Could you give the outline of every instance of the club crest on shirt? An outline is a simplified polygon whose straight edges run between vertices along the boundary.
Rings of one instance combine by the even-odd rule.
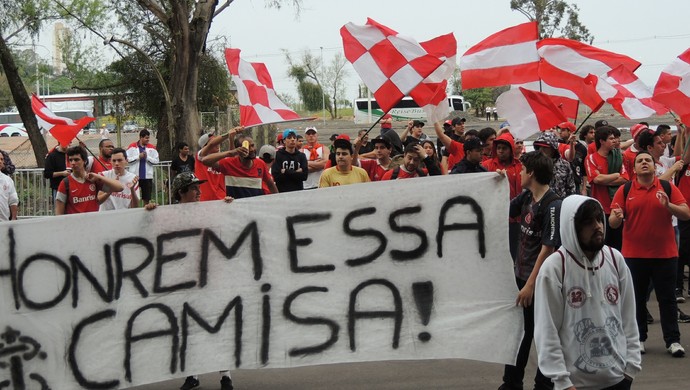
[[[613,305],[617,305],[617,304],[619,300],[619,292],[618,287],[612,284],[610,284],[606,286],[605,291],[605,297],[609,304]]]
[[[567,295],[567,302],[570,307],[575,308],[581,308],[584,304],[587,298],[584,289],[576,286],[568,290]]]
[[[524,220],[526,224],[530,224],[532,220],[533,216],[531,211],[525,215]]]
[[[96,190],[96,186],[94,184],[90,184],[89,187],[90,191],[94,191]]]

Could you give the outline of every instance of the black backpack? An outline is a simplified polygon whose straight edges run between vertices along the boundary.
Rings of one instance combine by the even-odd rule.
[[[671,188],[670,182],[665,180],[659,179],[659,181],[670,201],[672,189]],[[632,183],[633,182],[629,181],[624,184],[623,196],[624,194],[624,199],[627,199]]]

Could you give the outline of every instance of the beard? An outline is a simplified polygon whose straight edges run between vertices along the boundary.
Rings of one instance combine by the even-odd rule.
[[[597,252],[603,248],[604,244],[604,238],[603,234],[594,233],[587,241],[580,240],[580,246],[583,251],[590,252]]]

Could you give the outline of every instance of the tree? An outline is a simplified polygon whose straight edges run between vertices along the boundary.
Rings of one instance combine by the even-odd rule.
[[[7,83],[17,109],[23,122],[33,148],[35,158],[38,166],[43,167],[48,150],[45,140],[41,135],[36,118],[32,110],[29,96],[21,77],[19,68],[16,63],[10,47],[12,40],[27,35],[35,37],[39,30],[42,21],[49,17],[50,6],[46,0],[25,0],[21,1],[0,1],[0,12],[3,16],[0,20],[0,61],[4,73],[7,79]]]
[[[476,88],[476,89],[463,90],[463,96],[466,101],[470,102],[475,109],[475,116],[482,116],[486,107],[492,105],[495,101],[493,92],[493,88]]]
[[[294,78],[297,82],[298,95],[304,104],[305,111],[316,111],[321,110],[324,105],[333,118],[333,115],[329,96],[324,96],[325,92],[322,84],[321,59],[312,55],[310,51],[306,50],[298,62],[293,60],[291,56],[287,50],[283,49],[283,52],[289,65],[288,76]]]
[[[569,39],[585,42],[591,44],[594,38],[586,27],[579,21],[579,10],[578,6],[574,4],[570,4],[563,0],[510,0],[510,8],[519,12],[526,16],[531,21],[537,21],[539,25],[540,38],[545,38],[552,37],[558,34]]]
[[[214,18],[227,9],[235,0],[216,0],[202,1],[180,0],[74,0],[65,5],[69,9],[74,3],[87,2],[92,7],[99,6],[115,14],[118,22],[117,31],[121,36],[117,37],[120,42],[125,40],[132,45],[127,47],[116,45],[125,53],[132,54],[134,46],[160,67],[159,72],[163,75],[165,87],[169,93],[173,124],[172,134],[168,133],[168,120],[166,115],[161,115],[158,125],[158,144],[161,156],[166,159],[172,156],[172,146],[174,142],[184,141],[189,143],[200,134],[200,127],[198,101],[199,71],[203,60],[202,56],[207,49],[207,37]],[[267,7],[280,7],[285,3],[290,3],[299,9],[301,0],[265,0]],[[88,24],[89,28],[105,40],[105,34],[99,33],[95,24]],[[154,87],[163,90],[161,85]],[[110,28],[103,31],[114,31]]]
[[[333,102],[331,114],[331,118],[334,119],[338,117],[338,105],[337,103],[344,92],[345,86],[345,78],[349,75],[345,66],[348,62],[346,58],[341,53],[337,53],[330,64],[326,69],[324,76],[324,84],[326,87],[326,92],[330,94],[330,101]]]

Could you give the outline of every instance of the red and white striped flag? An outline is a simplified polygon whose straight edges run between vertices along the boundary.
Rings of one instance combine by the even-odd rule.
[[[490,36],[466,51],[460,59],[461,76],[463,89],[468,89],[528,83],[539,79],[538,75],[539,57],[537,50],[538,31],[537,22],[529,22],[502,30]]]
[[[669,109],[675,112],[681,117],[681,121],[686,125],[690,125],[690,48],[676,58],[662,71],[654,89],[653,100],[665,106]]]
[[[368,18],[367,24],[362,26],[349,23],[343,26],[340,31],[343,42],[345,56],[351,63],[362,80],[373,94],[382,110],[386,113],[445,62],[441,59],[430,53],[421,45],[413,39],[399,34],[395,31]],[[435,94],[419,90],[416,97],[424,101],[416,103],[422,105],[434,101]]]
[[[240,106],[240,124],[245,127],[274,123],[305,120],[292,110],[279,99],[274,89],[271,77],[264,63],[249,63],[240,58],[241,49],[227,49],[225,51],[226,62],[237,89],[238,102]]]
[[[450,33],[419,44],[427,51],[444,62],[430,75],[409,93],[415,102],[425,111],[429,122],[434,123],[445,119],[448,115],[448,107],[446,90],[449,78],[452,76],[456,66],[456,62],[457,43],[454,34]]]
[[[662,115],[669,111],[664,106],[652,100],[652,92],[637,76],[628,69],[621,65],[610,71],[604,77],[591,75],[587,78],[592,80],[599,95],[619,113],[629,119],[640,119],[649,117],[655,114]]]
[[[547,94],[529,90],[521,87],[516,89],[512,89],[501,94],[496,101],[496,105],[498,112],[501,117],[505,117],[510,124],[511,132],[515,138],[526,139],[531,135],[543,130],[549,129],[567,120],[562,111],[555,105]]]
[[[31,103],[32,109],[38,120],[39,126],[50,132],[53,137],[63,146],[68,146],[84,127],[95,120],[95,118],[86,116],[80,118],[75,121],[70,118],[55,115],[36,95],[32,95]]]
[[[539,67],[539,75],[542,80],[552,86],[569,90],[576,94],[581,101],[587,105],[594,111],[598,110],[603,103],[603,99],[597,94],[591,79],[585,80],[590,74],[603,75],[619,66],[623,66],[631,71],[635,70],[640,66],[639,62],[627,56],[607,51],[576,41],[563,38],[549,38],[541,40],[537,44],[538,52],[542,60]]]
[[[575,120],[578,116],[578,111],[580,102],[577,96],[571,91],[564,89],[554,87],[543,81],[539,81],[516,85],[512,85],[511,88],[516,89],[520,87],[533,91],[540,92],[547,94],[555,105],[561,110],[566,117]]]

